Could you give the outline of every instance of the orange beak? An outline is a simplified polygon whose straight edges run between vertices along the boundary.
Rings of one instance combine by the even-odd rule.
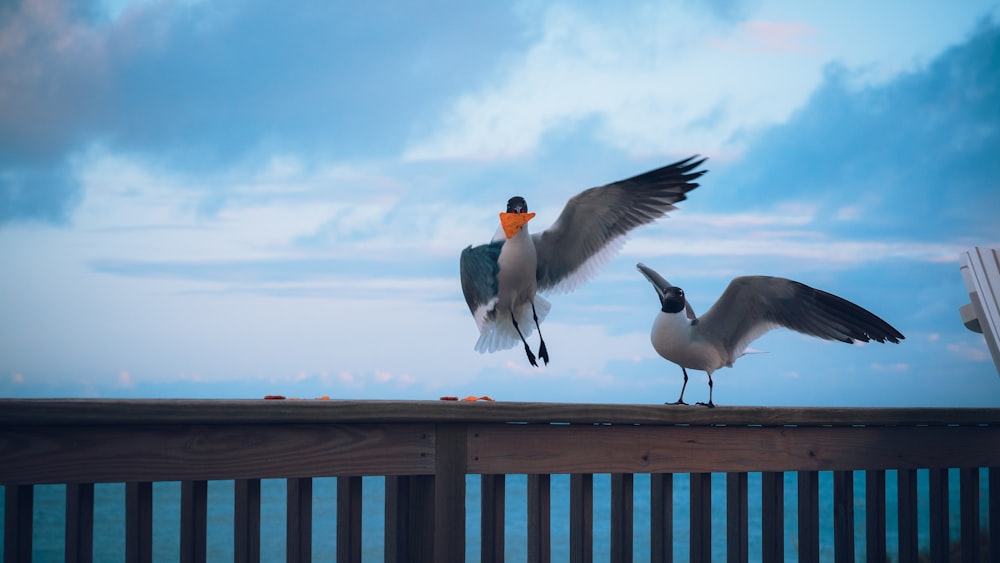
[[[502,227],[508,240],[518,233],[523,226],[535,216],[535,213],[512,213],[502,212],[499,214]]]

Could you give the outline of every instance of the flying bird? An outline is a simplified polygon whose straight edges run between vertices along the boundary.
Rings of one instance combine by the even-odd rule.
[[[637,268],[655,288],[662,306],[652,325],[651,341],[656,352],[665,359],[681,366],[684,376],[684,382],[679,399],[674,404],[684,404],[683,397],[688,380],[687,368],[705,371],[708,375],[710,394],[707,406],[714,407],[712,373],[722,367],[731,367],[736,360],[746,353],[749,345],[770,330],[781,327],[827,340],[836,340],[850,344],[857,340],[899,343],[905,337],[885,321],[867,310],[842,298],[789,279],[767,276],[742,276],[733,279],[717,302],[699,318],[686,299],[683,289],[672,285],[656,272],[639,262]]]
[[[636,227],[653,222],[675,208],[673,204],[685,200],[687,193],[699,185],[693,182],[706,170],[694,170],[704,162],[704,158],[691,157],[672,164],[617,182],[585,190],[569,200],[555,222],[542,233],[529,234],[527,224],[536,214],[528,212],[527,202],[520,195],[510,198],[505,212],[500,213],[501,224],[490,243],[464,248],[460,260],[460,275],[464,296],[481,334],[474,348],[482,353],[508,349],[522,342],[530,364],[537,367],[536,358],[526,340],[534,328],[539,332],[539,356],[547,365],[549,356],[539,325],[549,312],[551,304],[537,292],[568,292],[588,280],[623,246],[627,234]]]

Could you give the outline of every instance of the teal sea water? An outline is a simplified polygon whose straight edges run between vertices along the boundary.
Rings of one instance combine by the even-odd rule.
[[[94,561],[124,561],[125,510],[124,484],[104,484],[95,486]],[[33,534],[35,562],[63,561],[65,487],[58,485],[35,487]],[[231,561],[233,557],[233,482],[215,480],[208,485],[208,561]],[[154,559],[158,561],[178,561],[180,483],[155,483],[153,488],[154,518]],[[263,561],[285,561],[285,481],[264,480],[261,489],[261,556]],[[313,480],[313,556],[315,561],[335,561],[336,479],[322,478]],[[516,562],[526,560],[526,476],[508,476],[506,490],[506,560]],[[364,478],[363,531],[364,561],[383,560],[383,479],[379,477]],[[569,476],[553,474],[551,484],[552,561],[569,561]],[[594,475],[594,561],[608,561],[610,546],[610,476]],[[649,475],[634,476],[634,561],[649,561]],[[676,561],[688,560],[689,520],[687,475],[674,475],[674,552]],[[714,474],[712,482],[713,560],[724,561],[726,535],[725,474]],[[467,477],[467,562],[479,560],[479,476]],[[794,560],[797,553],[797,476],[793,473],[785,474],[785,554]],[[760,554],[760,473],[748,477],[751,561]],[[865,542],[865,473],[855,473],[855,528],[857,560],[864,561]],[[896,472],[886,473],[887,546],[892,560],[896,560]],[[928,545],[928,472],[918,471],[919,527],[922,549]],[[833,560],[833,510],[820,509],[821,560]],[[949,477],[952,540],[959,538],[958,471],[953,469]],[[832,472],[820,472],[820,506],[832,507],[833,493]],[[980,509],[982,527],[987,525],[987,475],[981,474]]]

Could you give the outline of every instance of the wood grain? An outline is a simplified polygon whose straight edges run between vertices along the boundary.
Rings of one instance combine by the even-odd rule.
[[[741,406],[708,408],[681,405],[497,402],[428,401],[270,400],[160,399],[0,399],[0,426],[23,425],[174,424],[270,424],[424,422],[493,422],[697,425],[827,426],[1000,425],[1000,408],[922,408],[785,407]]]
[[[586,425],[474,425],[470,430],[469,473],[655,473],[885,469],[933,467],[979,467],[995,465],[1000,461],[1000,432],[988,427],[854,427],[823,428],[598,426]]]
[[[236,425],[77,426],[8,427],[0,430],[0,484],[187,480],[308,477],[346,475],[427,474],[434,472],[433,426],[428,425],[318,425],[314,424]]]

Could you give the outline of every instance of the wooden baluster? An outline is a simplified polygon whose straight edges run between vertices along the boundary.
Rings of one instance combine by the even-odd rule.
[[[126,550],[125,557],[126,563],[144,563],[152,561],[152,532],[153,528],[152,515],[152,482],[126,482]]]
[[[978,563],[980,559],[980,518],[979,489],[980,482],[979,467],[960,468],[960,509],[961,541],[961,562],[966,563]]]
[[[616,563],[631,563],[633,558],[633,532],[634,476],[630,473],[624,474],[611,474],[611,562]]]
[[[591,563],[593,559],[593,474],[571,474],[570,479],[570,561],[582,563]]]
[[[899,561],[916,561],[918,556],[918,515],[917,492],[917,469],[899,469],[897,473],[897,501],[898,509],[897,513],[898,531],[898,553]]]
[[[762,560],[766,563],[784,561],[784,544],[783,540],[784,524],[784,474],[780,472],[762,472]]]
[[[33,485],[7,485],[5,489],[4,555],[4,563],[14,563],[31,560],[32,547],[33,505]]]
[[[180,534],[180,563],[205,563],[207,554],[207,481],[181,481]]]
[[[727,503],[726,507],[727,521],[727,563],[745,563],[749,560],[748,519],[748,474],[744,472],[726,473]]]
[[[286,562],[310,563],[312,556],[312,496],[313,484],[311,478],[289,478],[286,484]]]
[[[260,563],[260,507],[261,481],[257,479],[239,479],[234,481],[234,561],[238,563]]]
[[[948,468],[933,468],[929,470],[930,522],[930,560],[935,561],[947,561],[950,547],[949,528]]]
[[[550,474],[532,474],[527,476],[527,520],[528,548],[527,559],[528,563],[548,563],[551,557],[550,496]]]
[[[711,529],[711,473],[691,473],[690,478],[690,555],[691,561],[709,561],[711,557],[712,536]]]
[[[66,485],[65,561],[79,563],[90,563],[93,558],[94,504],[94,485],[90,483],[71,483]]]
[[[853,471],[834,471],[833,477],[834,487],[834,539],[835,559],[836,563],[853,563],[855,559],[854,526],[854,498]]]
[[[347,563],[361,563],[362,543],[362,476],[337,476],[337,521],[336,525],[337,541],[337,561]]]
[[[798,558],[801,563],[819,563],[819,473],[815,471],[799,471],[797,475],[798,483]]]
[[[989,532],[990,557],[991,563],[1000,563],[1000,467],[990,467],[988,474],[988,488]]]
[[[866,518],[866,561],[870,563],[885,562],[887,557],[886,550],[886,517],[885,470],[869,470],[865,472],[866,480],[866,504],[865,508]]]
[[[465,562],[465,543],[466,529],[465,498],[468,433],[467,425],[462,424],[437,424],[436,429],[435,453],[434,502],[434,563]]]
[[[650,476],[650,517],[651,563],[673,563],[673,474],[656,473]]]
[[[491,474],[481,476],[481,563],[503,563],[505,559],[505,474]]]

